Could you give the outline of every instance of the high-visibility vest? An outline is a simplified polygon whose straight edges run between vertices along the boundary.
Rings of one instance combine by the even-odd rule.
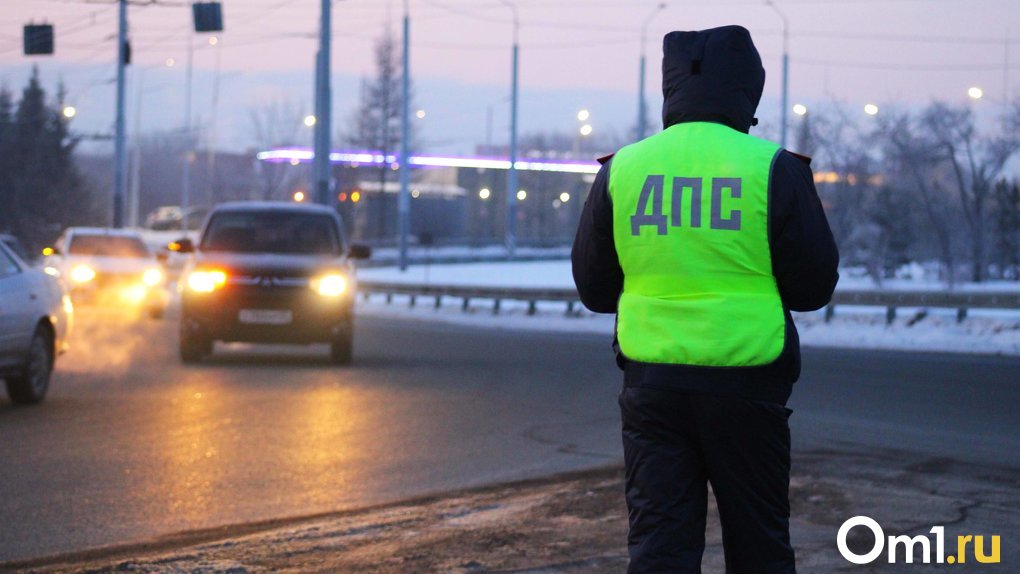
[[[618,306],[617,335],[622,355],[639,362],[727,367],[763,365],[774,361],[783,349],[785,337],[785,313],[772,270],[769,236],[769,185],[772,166],[780,150],[777,145],[713,122],[678,123],[658,134],[621,149],[611,160],[609,187],[613,208],[615,246],[624,275],[624,286]]]

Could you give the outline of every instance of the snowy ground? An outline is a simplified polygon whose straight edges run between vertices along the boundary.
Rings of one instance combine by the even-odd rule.
[[[420,265],[412,266],[403,272],[394,267],[361,270],[358,274],[359,279],[383,282],[395,282],[422,285],[433,284],[488,287],[496,286],[548,288],[570,288],[574,286],[571,274],[569,261],[563,260],[549,261],[513,262]]]
[[[900,308],[894,324],[885,325],[885,308],[839,306],[835,318],[826,324],[821,312],[795,314],[803,345],[809,346],[1020,355],[1020,311],[992,310],[973,310],[964,322],[957,324],[954,309],[930,309],[925,317],[919,319],[919,309]],[[416,306],[412,308],[408,297],[395,297],[390,305],[380,295],[366,302],[359,300],[359,312],[369,315],[430,320],[503,329],[601,333],[609,337],[613,332],[614,317],[582,311],[568,316],[563,303],[540,303],[534,316],[527,316],[527,305],[522,302],[502,301],[499,315],[493,315],[491,300],[473,300],[468,310],[462,312],[460,300],[446,299],[440,309],[434,309],[434,300],[418,298]],[[573,286],[569,261],[543,261],[537,262],[413,266],[403,273],[394,268],[365,269],[358,273],[362,281],[398,282],[421,285],[496,286],[563,288]],[[896,280],[882,286],[891,289],[940,289],[939,284],[920,281]],[[874,288],[873,284],[863,279],[841,280],[840,288]],[[963,285],[959,289],[1018,289],[1017,283],[1001,283],[979,287]]]
[[[506,250],[502,245],[472,246],[444,246],[428,248],[415,245],[410,245],[408,251],[409,258],[426,258],[434,260],[446,258],[483,259],[499,260],[506,257]],[[570,246],[550,247],[536,247],[518,246],[515,252],[516,256],[523,259],[533,259],[551,257],[569,257],[570,251]],[[373,249],[371,261],[396,261],[400,255],[396,247],[379,247]]]

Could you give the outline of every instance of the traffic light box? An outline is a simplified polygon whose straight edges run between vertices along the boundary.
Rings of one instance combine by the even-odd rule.
[[[195,32],[218,32],[223,31],[223,24],[221,3],[217,2],[199,2],[192,5],[193,11],[194,28]]]
[[[54,52],[54,30],[52,25],[48,24],[30,24],[24,26],[23,38],[24,48],[24,55],[52,55]]]

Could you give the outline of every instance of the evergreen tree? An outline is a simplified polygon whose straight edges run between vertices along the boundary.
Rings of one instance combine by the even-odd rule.
[[[11,92],[5,88],[0,88],[0,232],[12,230],[13,224],[14,204],[13,173],[15,146],[13,103]]]
[[[39,79],[38,70],[34,70],[13,113],[9,93],[0,94],[0,164],[0,204],[3,208],[0,226],[18,236],[33,250],[51,240],[66,226],[94,222],[96,213],[92,200],[74,163],[73,153],[76,142],[69,134],[67,124],[60,111],[60,100],[50,105]]]
[[[1000,272],[1006,277],[1016,280],[1020,280],[1020,183],[1002,180],[997,183],[995,190],[995,195],[997,206],[996,228],[999,253]]]

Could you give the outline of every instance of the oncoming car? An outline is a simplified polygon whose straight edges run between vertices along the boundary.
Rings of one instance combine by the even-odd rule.
[[[47,273],[30,267],[8,247],[7,242],[0,240],[0,378],[4,378],[10,400],[20,404],[32,404],[41,402],[47,393],[56,355],[64,350],[73,315],[71,302],[57,278]]]
[[[66,229],[52,248],[44,250],[46,266],[57,270],[70,289],[74,303],[92,303],[120,307],[125,305],[144,309],[153,319],[162,317],[169,301],[164,272],[156,257],[145,244],[138,233],[130,230],[76,227]]]
[[[370,257],[370,248],[346,244],[341,221],[334,211],[322,206],[277,202],[222,203],[209,214],[197,245],[184,238],[170,247],[182,253],[193,253],[178,285],[181,292],[180,357],[184,363],[197,362],[212,352],[214,341],[295,344],[329,343],[331,360],[339,365],[349,363],[352,358],[355,276],[351,260]]]

